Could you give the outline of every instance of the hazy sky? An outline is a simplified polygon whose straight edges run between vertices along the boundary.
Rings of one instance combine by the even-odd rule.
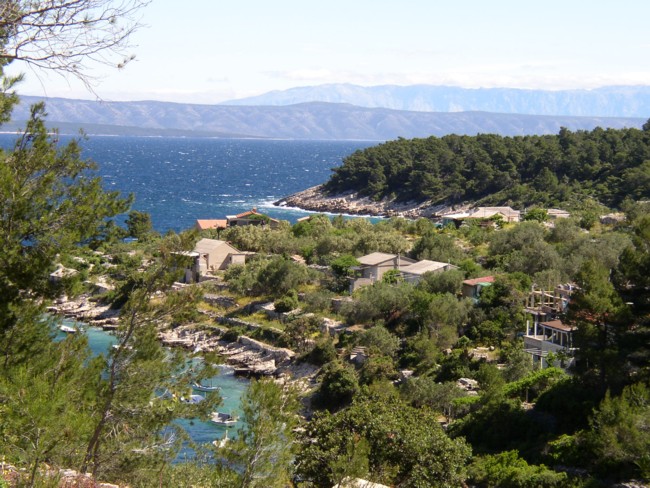
[[[145,26],[132,38],[136,59],[121,71],[99,67],[95,74],[103,76],[95,91],[104,100],[157,100],[198,103],[214,103],[292,87],[330,83],[352,83],[366,86],[388,84],[441,84],[467,87],[568,88],[590,88],[607,85],[650,84],[650,36],[648,32],[650,0],[403,0],[399,1],[378,0],[155,0],[141,12]],[[86,98],[96,98],[77,82],[50,75],[36,74],[15,63],[10,70],[26,72],[26,79],[18,91],[23,94]]]

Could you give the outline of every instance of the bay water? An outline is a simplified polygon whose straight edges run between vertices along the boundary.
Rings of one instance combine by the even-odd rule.
[[[214,377],[206,379],[204,383],[221,388],[219,392],[223,400],[219,412],[229,413],[240,418],[240,399],[249,385],[248,379],[234,375],[234,369],[226,365],[217,365],[218,372]],[[192,441],[198,444],[209,444],[224,437],[227,429],[229,438],[236,436],[236,431],[244,425],[241,421],[227,426],[216,424],[195,419],[177,419],[176,423],[186,430]],[[117,343],[116,337],[112,334],[97,327],[91,327],[81,323],[64,318],[61,323],[67,326],[76,328],[87,337],[89,347],[94,356],[102,355],[107,356],[112,346]],[[193,456],[193,451],[184,448],[180,451],[177,461],[182,461]],[[63,340],[66,335],[63,331],[59,331],[54,340]]]

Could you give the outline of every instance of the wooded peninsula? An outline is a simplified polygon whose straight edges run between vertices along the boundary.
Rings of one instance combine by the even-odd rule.
[[[571,131],[563,128],[557,135],[505,137],[494,134],[467,136],[450,135],[423,139],[399,139],[358,151],[344,159],[342,165],[333,169],[333,175],[325,184],[315,189],[283,199],[283,204],[314,210],[389,215],[427,216],[432,214],[432,209],[466,204],[483,205],[507,205],[517,208],[536,206],[581,209],[589,202],[609,207],[619,207],[626,198],[636,200],[649,198],[650,160],[648,145],[650,123],[646,123],[643,129],[595,129],[591,131]],[[351,199],[340,198],[352,194]]]

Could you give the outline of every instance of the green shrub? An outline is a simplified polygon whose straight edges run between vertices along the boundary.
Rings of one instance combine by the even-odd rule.
[[[297,292],[292,289],[285,295],[274,302],[275,311],[279,313],[284,313],[289,312],[297,308],[299,303],[298,300]]]
[[[543,465],[530,465],[524,460],[519,457],[517,451],[512,450],[494,455],[488,455],[476,458],[470,467],[469,472],[471,480],[486,488],[498,487],[507,488],[522,488],[534,486],[541,488],[563,487],[567,485],[568,477],[566,473],[559,473],[552,470]]]
[[[332,341],[330,338],[323,338],[317,342],[308,357],[309,362],[315,365],[321,366],[335,360],[337,357],[337,353]]]
[[[243,335],[243,330],[239,327],[231,327],[223,334],[222,338],[224,341],[233,342],[237,341],[240,335]]]

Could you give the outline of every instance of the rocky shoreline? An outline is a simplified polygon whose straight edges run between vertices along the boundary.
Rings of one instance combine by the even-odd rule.
[[[216,352],[225,358],[226,364],[233,366],[237,373],[248,376],[273,376],[293,383],[305,380],[310,384],[318,368],[306,363],[297,365],[295,352],[288,349],[275,347],[245,336],[239,336],[236,341],[231,342],[221,339],[225,330],[217,326],[199,329],[190,324],[161,332],[159,337],[163,344],[172,347],[182,347],[193,352]],[[89,295],[83,295],[74,299],[61,298],[47,309],[51,313],[107,330],[115,329],[118,325],[119,311],[91,300]]]
[[[120,311],[115,309],[111,309],[109,305],[101,305],[91,299],[90,295],[84,294],[74,299],[69,299],[66,297],[61,297],[56,300],[52,306],[47,307],[47,311],[56,315],[75,320],[93,326],[102,328],[105,330],[111,330],[117,328],[118,324]]]
[[[323,185],[318,185],[285,197],[273,203],[275,206],[286,207],[294,207],[309,211],[382,217],[394,217],[398,216],[406,218],[415,219],[423,217],[428,218],[449,209],[447,205],[434,205],[431,201],[419,202],[397,202],[386,199],[379,201],[374,201],[367,197],[362,197],[354,192],[348,192],[331,196],[326,194],[323,190]]]

